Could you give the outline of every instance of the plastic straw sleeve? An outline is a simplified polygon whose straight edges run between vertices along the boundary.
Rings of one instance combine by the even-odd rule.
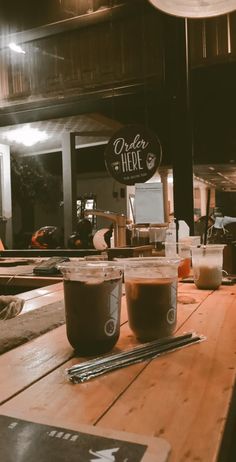
[[[190,338],[197,333],[191,331],[190,332],[186,332],[178,336],[170,336],[159,339],[140,345],[134,347],[128,350],[123,351],[120,353],[115,353],[94,358],[94,359],[78,364],[76,364],[70,368],[69,367],[66,371],[69,375],[73,375],[74,372],[81,371],[100,364],[104,364],[104,363],[131,355],[136,352],[146,350],[155,346],[164,345],[168,343],[175,342],[183,339]]]
[[[81,368],[77,368],[72,371],[68,368],[67,373],[67,377],[70,382],[75,383],[82,383],[103,374],[134,364],[155,358],[159,356],[186,346],[206,340],[206,337],[202,335],[192,334],[191,335],[187,334],[184,339],[176,337],[172,339],[167,343],[159,345],[145,345],[142,347],[135,348],[126,352],[124,352],[122,358],[122,353],[117,355],[111,355],[109,360],[96,362],[94,361],[88,361],[90,364],[83,363]],[[149,342],[153,344],[154,342]]]

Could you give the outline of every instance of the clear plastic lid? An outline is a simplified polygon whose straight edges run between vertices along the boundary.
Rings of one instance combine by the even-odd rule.
[[[159,278],[169,278],[176,277],[178,270],[178,266],[181,260],[180,258],[158,257],[141,257],[137,258],[129,258],[120,260],[120,263],[123,263],[125,277],[130,277],[134,278],[139,277],[152,279]]]
[[[105,280],[113,279],[122,277],[123,271],[123,265],[119,264],[119,262],[107,261],[78,261],[76,262],[68,262],[58,265],[58,269],[60,270],[62,274],[64,279],[71,280],[84,280],[90,278],[97,278]]]

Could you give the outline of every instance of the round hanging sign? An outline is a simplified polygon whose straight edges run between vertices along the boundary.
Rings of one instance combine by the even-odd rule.
[[[115,132],[115,133],[109,141],[105,150],[105,160],[106,168],[114,179],[121,183],[128,185],[133,185],[136,183],[144,183],[153,176],[161,162],[162,152],[161,145],[159,140],[155,133],[143,126],[139,125],[127,125]]]

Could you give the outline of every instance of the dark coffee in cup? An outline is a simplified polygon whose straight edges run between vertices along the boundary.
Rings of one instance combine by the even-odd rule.
[[[120,331],[120,308],[122,292],[122,276],[118,278],[105,280],[98,278],[90,278],[83,280],[76,280],[64,279],[64,290],[67,336],[70,343],[75,350],[82,355],[95,355],[107,352],[112,349],[119,337]]]
[[[172,334],[175,328],[177,319],[176,312],[177,286],[177,278],[149,278],[129,278],[127,277],[125,281],[125,286],[129,324],[131,329],[139,340],[144,341],[151,341],[159,338],[168,336]]]

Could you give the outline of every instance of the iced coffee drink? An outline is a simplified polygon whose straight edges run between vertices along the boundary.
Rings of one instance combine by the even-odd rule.
[[[222,280],[222,271],[221,267],[216,267],[210,266],[206,264],[202,264],[197,267],[194,268],[193,272],[195,285],[200,289],[210,289],[214,290],[218,288],[221,284]]]
[[[136,278],[138,279],[127,279],[125,283],[129,324],[131,329],[139,340],[144,341],[150,341],[159,338],[169,336],[175,330],[177,316],[176,315],[177,281],[176,279],[162,278],[164,279],[146,279],[144,280]]]
[[[73,268],[70,274],[68,268],[69,264],[62,269],[63,275],[65,308],[67,337],[72,347],[81,355],[97,355],[111,350],[118,340],[120,333],[120,314],[122,290],[122,272],[120,268],[116,266],[112,266],[109,262],[85,262]]]
[[[125,288],[129,326],[137,338],[141,341],[149,341],[168,336],[172,334],[176,327],[177,315],[177,272],[179,260],[174,260],[163,258],[144,258],[132,262],[131,260],[125,264]]]
[[[223,253],[224,245],[209,245],[204,246],[194,247],[190,250],[192,250],[192,262],[193,270],[194,282],[197,288],[202,289],[206,289],[213,290],[218,289],[222,282],[222,279]]]

